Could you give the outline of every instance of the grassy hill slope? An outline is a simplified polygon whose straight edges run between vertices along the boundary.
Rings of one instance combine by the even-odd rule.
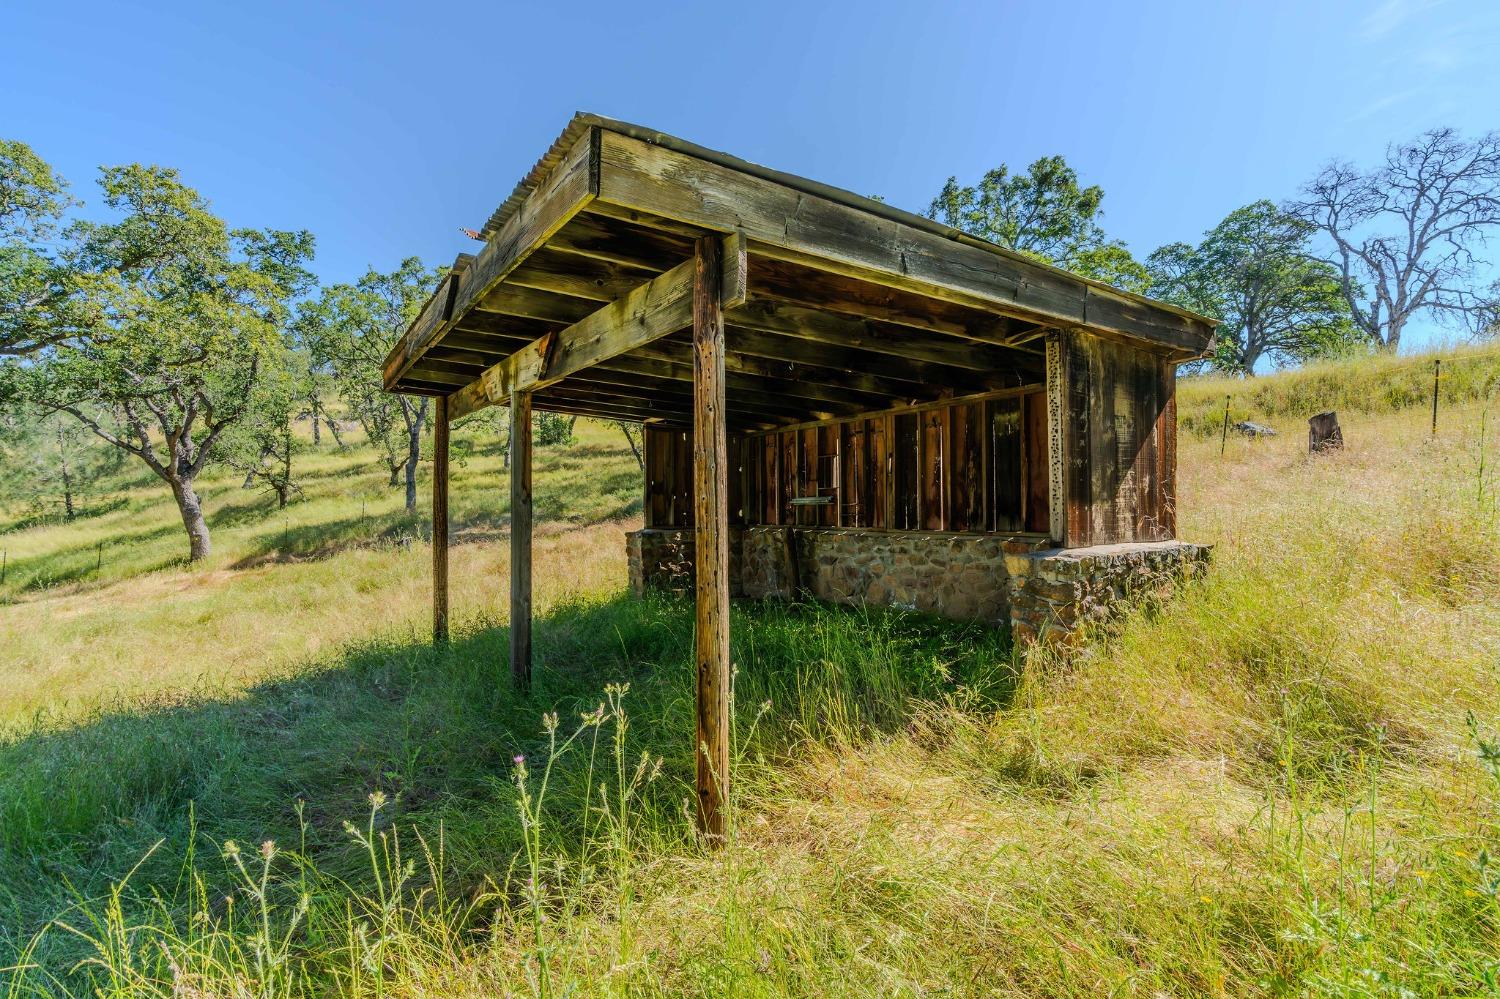
[[[23,582],[0,611],[0,708],[13,722],[0,748],[0,953],[15,994],[350,995],[1500,995],[1500,574],[1498,354],[1468,354],[1434,440],[1422,394],[1408,408],[1403,361],[1378,361],[1238,383],[1182,385],[1181,535],[1216,544],[1214,571],[1169,604],[1143,610],[1069,662],[1013,651],[998,632],[907,616],[816,606],[736,606],[738,833],[726,850],[704,851],[691,834],[691,613],[682,603],[625,599],[621,537],[636,501],[633,459],[605,431],[547,459],[535,481],[552,524],[537,547],[539,675],[527,700],[507,689],[502,479],[483,447],[456,473],[455,644],[445,653],[427,648],[427,549],[386,503],[376,532],[348,527],[357,497],[384,487],[358,456],[327,456],[298,518],[299,556],[278,551],[275,516],[225,517],[215,565],[188,573],[167,565],[96,586],[82,578],[54,592]],[[1305,455],[1305,415],[1338,406],[1350,448],[1315,460]],[[1277,426],[1278,438],[1220,444],[1212,430],[1227,390],[1234,414]],[[23,533],[30,580],[52,551],[89,550],[70,527]],[[134,517],[169,520],[170,506],[140,496]],[[224,482],[212,500],[219,512],[244,501]]]

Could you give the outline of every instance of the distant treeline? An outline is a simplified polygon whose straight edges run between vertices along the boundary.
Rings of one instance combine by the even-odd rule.
[[[298,493],[294,459],[305,443],[293,424],[307,420],[315,443],[356,425],[414,511],[417,474],[430,421],[429,400],[383,393],[381,364],[443,273],[413,257],[349,283],[319,286],[310,268],[316,245],[311,232],[230,227],[173,169],[139,164],[102,168],[98,181],[100,215],[83,217],[66,181],[23,142],[0,140],[0,458],[30,486],[59,496],[69,517],[76,489],[135,457],[170,490],[182,517],[192,561],[208,556],[212,544],[195,482],[210,463],[229,467],[285,504]],[[1432,315],[1477,338],[1500,331],[1500,282],[1485,283],[1489,264],[1477,255],[1500,223],[1500,132],[1469,139],[1442,128],[1389,148],[1383,162],[1369,168],[1332,162],[1288,202],[1262,200],[1236,210],[1195,243],[1170,243],[1140,261],[1100,226],[1103,190],[1085,185],[1061,156],[1041,158],[1019,173],[1001,165],[968,187],[951,178],[929,206],[929,216],[983,238],[1133,292],[1150,295],[1222,320],[1216,352],[1205,365],[1250,376],[1262,362],[1283,365],[1359,352],[1397,351],[1410,319]],[[568,438],[572,420],[541,414],[537,433],[550,441]]]

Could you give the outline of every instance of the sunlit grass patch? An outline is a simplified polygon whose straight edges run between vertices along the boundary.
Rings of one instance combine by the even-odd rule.
[[[1436,440],[1426,410],[1344,405],[1345,452],[1310,458],[1298,424],[1324,403],[1316,380],[1292,386],[1260,380],[1282,436],[1258,440],[1183,437],[1180,534],[1216,545],[1211,573],[1064,657],[1013,651],[1003,632],[895,613],[804,604],[735,604],[732,655],[736,668],[735,835],[723,850],[706,850],[693,834],[691,611],[683,601],[624,597],[623,533],[638,495],[589,485],[629,477],[634,460],[604,434],[538,473],[559,506],[537,536],[537,677],[529,699],[508,689],[503,492],[497,458],[475,456],[467,467],[453,567],[455,639],[445,653],[427,644],[429,553],[421,536],[197,573],[165,569],[103,587],[22,593],[0,618],[26,666],[0,676],[0,697],[12,723],[0,748],[0,950],[31,968],[6,976],[20,995],[1470,996],[1500,994],[1500,539],[1494,399],[1447,399]],[[225,529],[251,532],[236,559],[272,543],[278,526],[235,503]],[[332,488],[303,509],[336,525],[352,506]],[[1351,374],[1364,392],[1387,376],[1383,360]]]

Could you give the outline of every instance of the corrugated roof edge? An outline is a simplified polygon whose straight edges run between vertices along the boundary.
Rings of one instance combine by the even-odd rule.
[[[914,227],[1061,274],[1103,291],[1217,327],[1220,321],[1156,299],[1123,290],[1033,258],[920,215],[836,187],[776,170],[651,129],[587,112],[577,112],[548,150],[491,216],[480,233],[489,239],[515,212],[588,127],[598,127],[733,169],[893,221]]]

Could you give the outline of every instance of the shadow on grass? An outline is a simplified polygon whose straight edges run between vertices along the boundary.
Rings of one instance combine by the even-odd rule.
[[[522,844],[510,774],[517,754],[537,763],[547,755],[541,715],[555,710],[565,733],[602,701],[606,684],[628,683],[629,759],[645,752],[664,758],[664,778],[650,785],[637,813],[664,842],[689,838],[683,804],[693,797],[692,607],[681,600],[619,598],[561,605],[537,621],[535,678],[529,696],[511,691],[505,627],[475,627],[441,650],[415,632],[350,649],[338,660],[232,695],[205,691],[111,708],[73,725],[0,735],[0,969],[9,964],[24,941],[78,897],[96,898],[160,843],[131,878],[127,906],[156,894],[180,904],[187,886],[182,872],[194,849],[212,878],[222,841],[298,843],[295,804],[305,802],[307,849],[321,867],[361,885],[368,872],[351,850],[341,823],[367,813],[366,795],[379,789],[393,802],[381,815],[431,831],[442,826],[451,884],[474,887],[503,874]],[[763,783],[768,760],[784,759],[806,737],[856,740],[906,724],[919,704],[963,691],[997,704],[1009,697],[1015,672],[1004,632],[909,615],[825,606],[736,603],[732,612],[738,733],[754,732],[740,786]],[[577,845],[594,769],[584,751],[558,761],[549,789],[547,834],[561,850]],[[36,958],[51,967],[76,956],[62,933]]]

